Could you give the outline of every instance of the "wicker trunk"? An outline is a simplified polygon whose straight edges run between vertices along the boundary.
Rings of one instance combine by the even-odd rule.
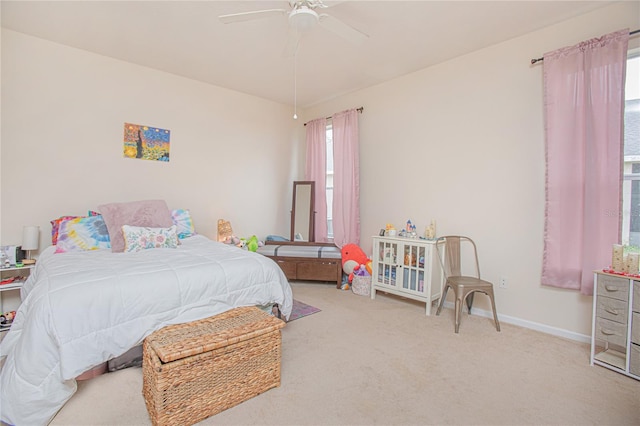
[[[188,323],[169,326],[155,332],[146,338],[143,345],[143,393],[150,417],[154,425],[191,425],[280,385],[281,332],[284,322],[254,307],[242,307],[208,318]]]

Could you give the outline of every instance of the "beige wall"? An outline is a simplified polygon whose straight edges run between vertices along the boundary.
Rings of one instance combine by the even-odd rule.
[[[437,234],[467,234],[478,242],[483,277],[497,283],[501,276],[508,277],[508,289],[496,289],[497,307],[500,315],[513,322],[576,338],[590,334],[592,299],[574,292],[540,286],[543,247],[545,170],[544,160],[542,64],[531,66],[530,59],[540,57],[543,53],[626,27],[640,29],[639,2],[624,2],[560,24],[473,53],[374,87],[350,94],[306,110],[306,119],[328,115],[347,108],[364,106],[360,119],[361,165],[361,244],[368,253],[371,249],[371,239],[388,221],[399,227],[410,218],[422,233],[432,219],[437,220]],[[486,298],[480,296],[476,298],[478,308],[489,310]]]
[[[592,297],[540,286],[544,217],[544,152],[542,106],[542,65],[529,66],[529,60],[551,50],[622,28],[640,28],[638,2],[624,2],[347,96],[299,112],[300,119],[293,123],[289,107],[4,30],[2,36],[1,244],[19,243],[22,225],[40,224],[44,244],[50,231],[49,220],[63,214],[80,214],[105,202],[164,197],[171,207],[191,208],[199,231],[214,237],[216,219],[230,219],[240,236],[276,234],[288,235],[291,181],[303,177],[304,121],[352,107],[365,106],[360,119],[361,141],[361,205],[363,249],[371,251],[370,237],[390,221],[400,226],[410,218],[422,232],[431,219],[437,220],[437,234],[469,234],[479,243],[483,276],[495,282],[502,276],[508,277],[509,289],[497,289],[497,309],[504,320],[579,339],[590,333]],[[169,164],[122,159],[122,128],[124,121],[171,129],[171,160]],[[476,304],[481,310],[489,307],[480,296]]]
[[[292,125],[291,107],[68,47],[3,29],[2,34],[2,75],[0,243],[20,245],[23,225],[40,225],[40,248],[50,245],[51,219],[64,215],[81,215],[103,203],[165,198],[170,208],[189,208],[192,213],[197,231],[215,239],[218,218],[230,219],[236,235],[247,238],[254,234],[263,239],[269,234],[288,235],[292,181],[302,174],[299,149],[302,137]],[[125,122],[152,126],[171,130],[171,161],[167,163],[123,158],[123,128]],[[2,309],[15,309],[19,302],[17,292],[6,292]]]
[[[102,203],[159,198],[165,199],[171,208],[187,208],[192,211],[197,231],[215,238],[217,218],[230,219],[237,235],[243,237],[255,234],[262,238],[269,234],[288,232],[291,183],[301,173],[298,148],[301,143],[292,126],[291,107],[68,47],[7,30],[2,30],[2,244],[20,244],[22,226],[32,224],[41,226],[41,244],[50,244],[50,220],[61,215],[80,215]],[[171,161],[167,163],[123,158],[123,126],[125,122],[171,129]]]

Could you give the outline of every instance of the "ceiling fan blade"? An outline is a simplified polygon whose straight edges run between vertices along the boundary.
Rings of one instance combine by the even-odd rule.
[[[263,10],[231,14],[223,15],[219,16],[220,21],[226,24],[246,21],[258,19],[268,18],[273,16],[277,16],[286,15],[289,11],[282,9],[266,9],[268,10]]]
[[[332,16],[327,14],[319,14],[319,22],[322,27],[338,35],[348,41],[356,45],[360,45],[368,39],[368,35]]]
[[[287,41],[285,46],[284,53],[283,52],[284,57],[291,57],[296,54],[299,47],[302,34],[293,27],[290,27],[288,32]]]
[[[321,0],[317,3],[321,3],[315,7],[325,8],[330,8],[338,5],[345,2],[347,0]]]

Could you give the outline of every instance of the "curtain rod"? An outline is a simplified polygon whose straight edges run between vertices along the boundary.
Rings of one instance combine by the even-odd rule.
[[[531,65],[533,65],[544,60],[544,59],[542,56],[541,58],[533,59],[531,59]],[[629,35],[632,36],[636,34],[640,33],[640,29],[629,32]]]
[[[363,107],[362,106],[357,108],[356,107],[356,111],[360,113],[364,112],[363,111]],[[332,118],[332,116],[329,116],[325,118],[327,119],[327,120]],[[305,126],[309,123],[307,122],[308,123],[304,123],[304,127]]]

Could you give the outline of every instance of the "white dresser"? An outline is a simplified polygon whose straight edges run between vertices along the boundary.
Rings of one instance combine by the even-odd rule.
[[[592,335],[591,344],[591,364],[597,364],[639,380],[640,380],[640,280],[623,276],[596,271],[594,287]]]

